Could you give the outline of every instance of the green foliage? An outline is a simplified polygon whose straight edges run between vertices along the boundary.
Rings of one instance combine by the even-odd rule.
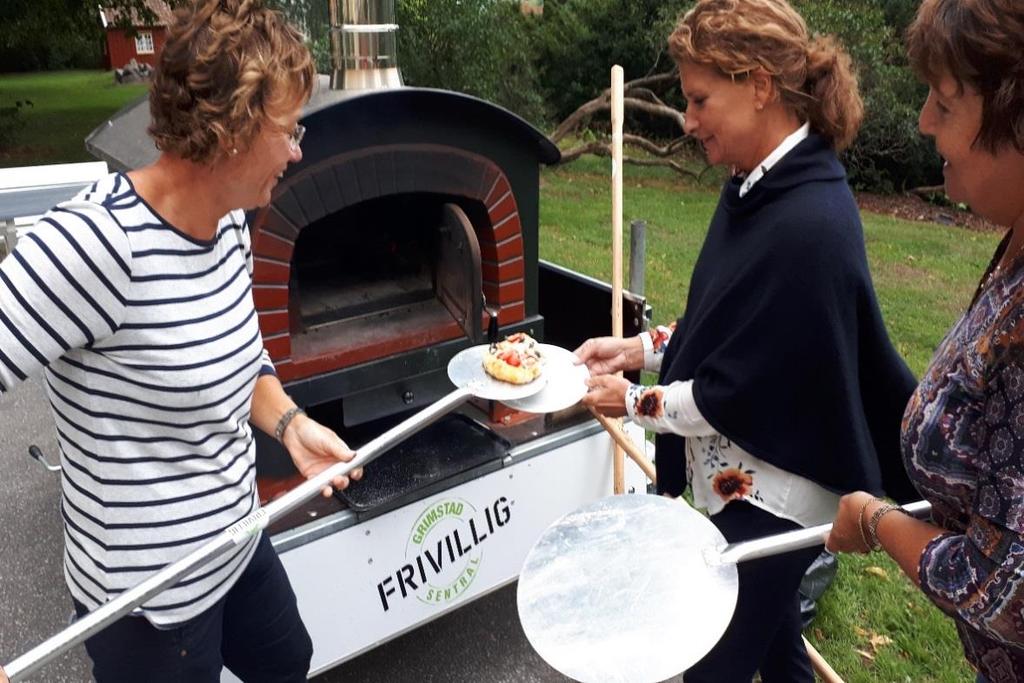
[[[627,80],[670,69],[664,43],[679,15],[693,3],[686,0],[546,0],[542,17],[524,17],[516,0],[402,0],[396,3],[400,65],[407,84],[469,93],[504,106],[540,126],[562,119],[608,87],[610,65],[623,65]],[[858,67],[867,113],[858,138],[844,159],[856,189],[889,192],[941,182],[941,166],[930,142],[917,133],[917,114],[926,92],[907,67],[901,39],[919,0],[793,0],[813,31],[837,34],[850,51]],[[2,70],[53,69],[97,60],[102,37],[94,5],[82,0],[4,0],[0,5],[0,62]],[[283,11],[305,32],[321,73],[331,71],[327,0],[266,0]],[[677,132],[640,115],[630,120],[630,127],[643,126],[653,138],[676,136]],[[138,8],[143,0],[106,0],[104,4]],[[667,102],[682,107],[678,91],[671,91]]]
[[[855,143],[847,152],[844,159],[854,188],[890,192],[937,182],[942,170],[931,142],[920,135],[917,129],[917,117],[928,88],[917,81],[906,62],[900,37],[909,19],[907,13],[908,2],[879,0],[798,0],[796,5],[813,32],[837,35],[853,58],[859,75],[861,93],[865,104],[865,119]]]
[[[664,53],[665,41],[677,16],[688,1],[679,0],[546,0],[542,20],[534,32],[534,55],[538,68],[543,96],[555,117],[560,120],[608,87],[610,69],[615,63],[622,66],[627,80],[670,69],[672,65]]]
[[[441,88],[468,93],[503,106],[537,124],[547,119],[530,47],[530,28],[535,19],[521,15],[518,3],[492,0],[404,0],[396,5],[399,34],[399,57],[404,80],[408,85]]]
[[[851,53],[857,66],[867,114],[858,138],[844,158],[853,185],[858,189],[887,192],[940,182],[941,165],[931,143],[917,132],[917,115],[928,89],[918,82],[906,64],[901,37],[916,8],[918,0],[794,0],[813,32],[836,34]],[[638,0],[627,4],[618,0],[547,0],[543,21],[534,32],[535,55],[542,93],[553,115],[560,120],[607,87],[609,66],[618,62],[625,68],[627,80],[670,68],[664,42],[679,15],[692,4],[692,0]],[[651,128],[648,133],[656,136],[673,133]]]
[[[100,65],[103,35],[96,4],[80,0],[2,0],[0,8],[0,72],[13,71],[48,70],[76,67],[93,68]]]
[[[328,74],[332,72],[329,31],[330,27],[328,4],[327,0],[266,0],[266,5],[282,12],[290,22],[299,28],[307,38],[307,42],[315,61],[318,73]]]
[[[920,4],[920,0],[883,0],[882,5],[887,24],[893,27],[895,34],[898,38],[902,39],[905,34],[906,30],[912,21]]]

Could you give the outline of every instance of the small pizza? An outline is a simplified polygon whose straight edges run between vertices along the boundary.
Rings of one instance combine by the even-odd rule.
[[[524,333],[516,333],[508,336],[505,340],[493,345],[483,356],[483,366],[488,375],[498,380],[519,385],[530,383],[539,377],[542,369],[541,357],[536,340]]]

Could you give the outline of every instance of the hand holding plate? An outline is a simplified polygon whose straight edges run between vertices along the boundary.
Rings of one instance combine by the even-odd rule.
[[[599,375],[590,378],[586,381],[589,390],[582,400],[585,405],[592,408],[601,414],[610,417],[621,417],[627,415],[625,402],[627,390],[631,384],[629,380],[615,375]]]
[[[590,338],[573,352],[580,363],[586,364],[591,373],[595,375],[611,374],[621,371],[639,370],[643,368],[644,360],[643,346],[639,337],[624,338],[608,337]]]

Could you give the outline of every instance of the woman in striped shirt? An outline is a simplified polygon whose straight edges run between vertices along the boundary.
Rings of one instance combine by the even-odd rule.
[[[316,78],[313,63],[300,34],[278,14],[248,0],[200,0],[176,15],[150,91],[151,135],[162,155],[151,166],[107,177],[44,216],[0,266],[0,391],[5,391],[42,369],[61,448],[66,580],[79,615],[95,608],[197,548],[258,508],[252,425],[280,438],[302,474],[311,477],[353,454],[336,434],[306,417],[285,394],[263,345],[251,293],[252,256],[244,210],[266,204],[285,166],[301,159],[299,117]],[[225,665],[246,681],[298,681],[306,679],[312,648],[284,570],[265,536],[257,535],[186,578],[86,643],[97,681],[217,681]]]

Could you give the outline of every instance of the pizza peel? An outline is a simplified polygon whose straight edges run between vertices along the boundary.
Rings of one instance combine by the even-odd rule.
[[[350,461],[335,464],[245,517],[178,561],[166,566],[135,586],[126,590],[19,657],[2,666],[11,683],[19,683],[64,652],[99,632],[218,557],[245,541],[308,500],[315,497],[337,477],[347,475],[353,470],[364,466],[394,446],[430,425],[474,396],[494,400],[524,398],[544,388],[542,377],[526,386],[494,382],[495,386],[482,380],[482,360],[478,350],[486,346],[464,350],[453,358],[448,367],[448,374],[456,389],[360,447]],[[473,357],[477,360],[480,374],[470,369]]]
[[[586,380],[589,374],[585,366],[575,364],[576,358],[572,352],[554,345],[539,343],[538,348],[542,370],[540,376],[528,384],[518,385],[494,379],[483,368],[483,358],[489,350],[489,345],[480,345],[463,350],[453,358],[449,365],[449,378],[456,386],[470,390],[476,397],[500,401],[514,409],[532,413],[547,413],[560,411],[578,403],[587,392]]]
[[[737,563],[822,544],[833,526],[826,524],[729,545],[711,521],[682,500],[653,495],[633,494],[606,497],[570,512],[545,530],[527,556],[517,584],[517,606],[523,630],[534,649],[551,666],[566,676],[587,683],[660,681],[678,675],[704,657],[720,639],[733,615],[738,593]],[[922,501],[902,507],[909,515],[927,515],[931,504]]]

